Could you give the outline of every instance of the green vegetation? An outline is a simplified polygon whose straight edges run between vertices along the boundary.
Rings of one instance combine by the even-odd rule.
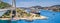
[[[40,17],[41,16],[37,14],[36,17]]]
[[[58,9],[53,9],[53,11],[60,12],[60,8],[56,8]]]
[[[60,7],[59,10],[60,12]]]
[[[8,8],[12,6],[11,5],[5,2],[0,2],[0,9]]]
[[[16,10],[17,10],[18,17],[29,17],[33,15],[33,14],[28,13],[21,9],[17,8]],[[40,15],[36,14],[36,17],[40,17]]]
[[[10,16],[11,10],[9,10],[0,17],[4,18],[10,18]]]
[[[11,5],[5,2],[1,1],[0,2],[0,9],[8,8],[12,6]],[[1,18],[10,18],[10,16],[11,10],[9,10],[1,16],[0,17]]]

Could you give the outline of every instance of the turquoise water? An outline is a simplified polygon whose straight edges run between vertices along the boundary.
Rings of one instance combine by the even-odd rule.
[[[11,23],[11,21],[9,20],[0,20],[0,23]]]
[[[11,23],[17,23],[17,21],[11,21]]]
[[[30,21],[22,20],[18,20],[17,23],[60,23],[60,12],[56,12],[45,10],[40,10],[41,12],[40,11],[41,15],[46,16],[49,18],[46,20],[36,20]]]

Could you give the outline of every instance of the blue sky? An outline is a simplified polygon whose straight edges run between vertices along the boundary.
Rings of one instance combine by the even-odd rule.
[[[46,7],[54,5],[60,5],[60,0],[16,0],[16,6],[19,7],[27,7],[39,5],[38,6]],[[5,2],[12,4],[12,1],[10,0],[2,0]]]

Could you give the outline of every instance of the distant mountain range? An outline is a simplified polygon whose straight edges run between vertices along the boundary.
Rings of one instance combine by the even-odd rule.
[[[53,5],[55,6],[51,6],[51,9],[53,7],[60,8],[60,5]]]
[[[27,9],[43,9],[48,10],[46,9],[51,10],[58,10],[58,8],[60,12],[60,5],[54,5],[49,7],[47,7],[37,6],[27,7],[29,8],[25,7],[20,7],[18,8]]]
[[[55,5],[48,7],[37,6],[33,6],[30,8],[36,8],[40,9],[49,8],[60,8],[60,5]]]

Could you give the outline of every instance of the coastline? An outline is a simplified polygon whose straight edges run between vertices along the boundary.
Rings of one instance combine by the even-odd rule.
[[[15,20],[38,20],[36,19],[41,20],[46,20],[48,18],[45,16],[41,16],[39,17],[35,17],[29,18],[31,17],[23,18],[12,18]]]
[[[12,18],[0,18],[0,20],[10,20]]]

